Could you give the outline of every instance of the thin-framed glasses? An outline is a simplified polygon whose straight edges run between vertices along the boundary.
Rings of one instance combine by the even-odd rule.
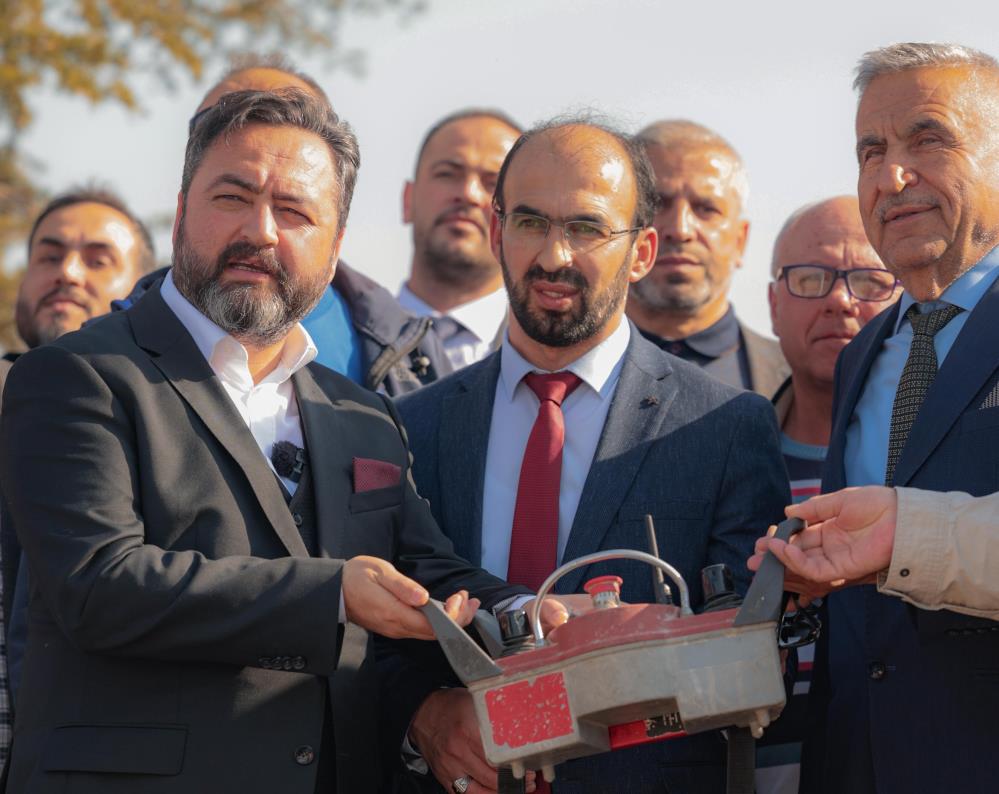
[[[558,222],[536,214],[520,212],[514,212],[507,214],[499,214],[503,224],[504,240],[508,245],[516,245],[525,248],[540,248],[547,238],[550,230],[553,226],[559,228],[568,247],[578,253],[585,253],[608,242],[615,237],[640,231],[642,227],[631,228],[616,230],[601,222],[589,220],[569,220]]]
[[[843,270],[821,265],[800,264],[784,266],[778,274],[778,280],[784,280],[788,290],[794,296],[807,299],[817,299],[826,297],[832,290],[837,279],[843,278],[850,296],[862,301],[884,301],[892,298],[898,283],[897,278],[887,270],[875,268],[860,268],[849,270]]]

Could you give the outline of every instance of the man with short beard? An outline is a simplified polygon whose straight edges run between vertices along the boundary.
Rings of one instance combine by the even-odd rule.
[[[656,258],[655,193],[651,169],[640,143],[608,128],[583,121],[545,124],[522,135],[507,156],[498,177],[490,239],[510,296],[512,317],[499,352],[398,402],[413,447],[415,481],[460,555],[511,581],[536,589],[558,564],[601,549],[648,548],[641,517],[653,515],[663,555],[685,575],[695,605],[702,601],[699,571],[707,564],[727,563],[741,592],[749,581],[742,554],[753,545],[752,529],[778,521],[789,497],[773,411],[760,396],[730,388],[648,342],[623,316],[627,289],[648,273]],[[485,762],[469,694],[452,681],[409,670],[401,659],[381,663],[392,703],[411,705],[386,718],[386,733],[401,741],[405,732],[444,789],[480,794],[497,789],[497,773]],[[558,765],[553,790],[565,781],[573,791],[720,791],[725,783],[725,744],[717,732]],[[625,570],[619,561],[579,569],[559,581],[558,592],[573,593],[590,577]],[[626,575],[621,597],[632,602],[653,601],[650,576]]]
[[[175,268],[130,307],[23,355],[10,371],[0,428],[0,483],[31,571],[29,635],[7,791],[184,794],[209,791],[360,792],[377,786],[374,712],[378,698],[367,633],[431,639],[434,633],[418,608],[433,593],[464,624],[481,598],[488,606],[524,593],[456,558],[412,484],[406,439],[390,401],[313,362],[315,347],[300,321],[334,276],[360,157],[355,136],[325,103],[292,89],[231,93],[201,118],[188,142],[174,228]]]
[[[655,122],[638,133],[654,169],[658,195],[655,224],[660,240],[657,260],[648,277],[631,287],[627,314],[645,336],[665,350],[699,366],[722,382],[772,397],[789,374],[777,343],[757,334],[739,322],[727,297],[734,270],[741,267],[749,230],[744,212],[749,187],[742,160],[730,144],[715,132],[693,122],[674,120]]]
[[[410,276],[398,294],[401,305],[415,315],[432,317],[452,365],[457,369],[483,358],[495,349],[507,312],[507,300],[498,263],[489,247],[489,228],[494,186],[503,159],[521,130],[507,115],[493,109],[466,109],[447,116],[432,127],[421,144],[413,180],[406,183],[403,195],[403,219],[413,227],[413,253]]]

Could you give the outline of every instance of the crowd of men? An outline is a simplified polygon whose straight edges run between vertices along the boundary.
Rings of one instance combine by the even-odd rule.
[[[999,322],[999,61],[963,46],[907,43],[865,53],[856,71],[858,196],[823,197],[791,214],[774,241],[768,297],[775,343],[741,324],[728,295],[749,235],[747,170],[731,141],[693,121],[659,120],[633,135],[583,116],[522,127],[500,110],[473,107],[446,116],[426,133],[401,203],[414,240],[409,274],[397,297],[339,258],[360,158],[358,141],[315,81],[280,60],[251,58],[234,66],[207,94],[191,119],[168,267],[157,269],[150,232],[121,199],[103,188],[76,188],[50,201],[31,228],[15,319],[28,353],[7,356],[0,369],[0,538],[4,651],[0,655],[0,748],[6,792],[496,792],[499,778],[485,757],[471,701],[440,654],[420,606],[433,597],[462,625],[479,609],[522,609],[556,566],[600,549],[647,547],[642,516],[653,515],[658,543],[689,584],[693,607],[702,606],[701,568],[725,563],[740,594],[767,552],[788,566],[787,588],[819,603],[822,634],[788,665],[789,705],[757,746],[756,792],[852,794],[991,790],[999,657]],[[552,782],[530,772],[527,792],[726,792],[726,735],[718,730],[565,762]],[[542,616],[553,627],[587,603],[573,594],[593,575],[622,574],[624,601],[653,601],[651,578],[625,561],[598,563],[564,576]],[[811,524],[788,544],[766,534],[788,512]]]

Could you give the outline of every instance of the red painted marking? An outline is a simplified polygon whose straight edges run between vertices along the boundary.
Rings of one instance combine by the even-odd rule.
[[[493,732],[493,742],[499,746],[507,745],[514,748],[570,734],[573,730],[573,721],[569,706],[563,673],[559,672],[538,676],[533,682],[523,681],[499,687],[485,693],[487,711]]]
[[[610,746],[612,750],[620,749],[637,745],[684,737],[688,734],[684,731],[669,732],[650,737],[647,732],[647,727],[645,719],[633,722],[609,726],[608,733]]]

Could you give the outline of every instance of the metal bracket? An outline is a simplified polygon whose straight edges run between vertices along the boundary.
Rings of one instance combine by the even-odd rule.
[[[503,671],[493,661],[458,624],[447,615],[440,601],[430,599],[421,609],[427,618],[449,663],[463,683],[467,685],[472,682],[500,675]]]

